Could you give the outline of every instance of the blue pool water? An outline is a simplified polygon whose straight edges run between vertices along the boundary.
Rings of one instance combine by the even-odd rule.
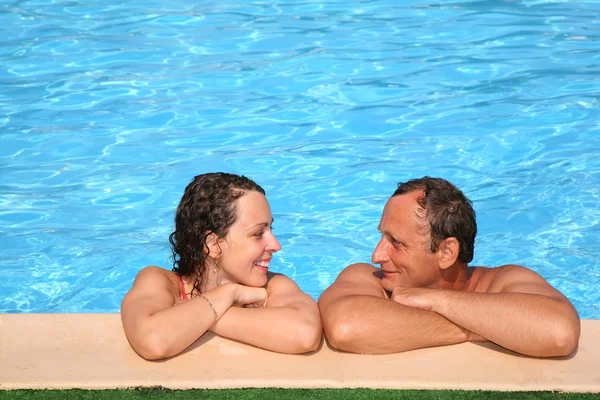
[[[194,175],[210,171],[228,171],[249,175],[266,188],[282,248],[271,267],[292,277],[316,299],[347,263],[368,261],[379,236],[376,229],[383,205],[399,181],[425,175],[442,176],[459,185],[474,202],[479,225],[474,264],[491,266],[517,262],[536,270],[572,299],[583,318],[600,318],[600,124],[600,1],[432,1],[428,0],[310,1],[114,1],[19,0],[0,3],[0,312],[116,312],[138,269],[151,263],[170,268],[168,239],[175,209],[184,188]]]

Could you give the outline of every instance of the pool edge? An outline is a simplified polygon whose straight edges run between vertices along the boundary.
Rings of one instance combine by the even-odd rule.
[[[147,362],[132,351],[123,334],[119,314],[0,314],[0,390],[21,389],[116,389],[159,386],[172,389],[206,388],[211,389],[252,387],[319,388],[452,389],[518,391],[600,392],[600,320],[583,320],[579,349],[574,356],[563,359],[540,359],[520,356],[490,344],[465,343],[457,345],[423,349],[391,355],[360,355],[337,352],[324,345],[316,352],[306,355],[277,354],[208,334],[181,355],[161,362]]]

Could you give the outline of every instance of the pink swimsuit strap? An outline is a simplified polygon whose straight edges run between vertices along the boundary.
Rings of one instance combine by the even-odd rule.
[[[187,300],[187,295],[185,291],[185,288],[182,276],[179,276],[181,291],[181,300]]]

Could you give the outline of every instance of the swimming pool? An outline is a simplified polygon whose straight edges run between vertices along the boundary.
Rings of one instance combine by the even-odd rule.
[[[376,229],[383,205],[399,181],[424,175],[441,176],[457,184],[474,202],[479,225],[474,264],[491,266],[516,262],[538,271],[572,300],[583,318],[600,318],[600,208],[600,133],[599,124],[600,3],[559,1],[286,1],[137,2],[37,0],[0,4],[0,271],[0,312],[116,312],[140,267],[152,264],[170,268],[168,241],[174,210],[187,184],[196,173],[226,171],[249,175],[265,188],[276,220],[274,229],[284,248],[274,259],[272,269],[289,275],[316,299],[346,264],[368,260],[379,236]]]

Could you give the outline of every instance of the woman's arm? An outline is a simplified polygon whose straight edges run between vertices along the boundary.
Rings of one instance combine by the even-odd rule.
[[[149,267],[142,270],[136,278],[132,288],[126,295],[121,306],[121,316],[124,330],[127,338],[133,349],[142,357],[149,360],[156,360],[171,357],[183,351],[207,331],[214,322],[214,313],[211,307],[203,297],[195,297],[187,301],[179,302],[178,297],[179,293],[169,277],[170,272],[158,267]],[[229,284],[218,287],[211,291],[206,293],[205,297],[211,302],[219,316],[223,315],[236,300],[236,285]]]
[[[216,324],[209,329],[219,335],[246,343],[275,352],[300,354],[316,350],[321,343],[322,335],[322,327],[318,308],[315,301],[301,290],[292,280],[282,275],[276,275],[269,280],[267,287],[268,296],[265,308],[245,308],[231,307]]]

